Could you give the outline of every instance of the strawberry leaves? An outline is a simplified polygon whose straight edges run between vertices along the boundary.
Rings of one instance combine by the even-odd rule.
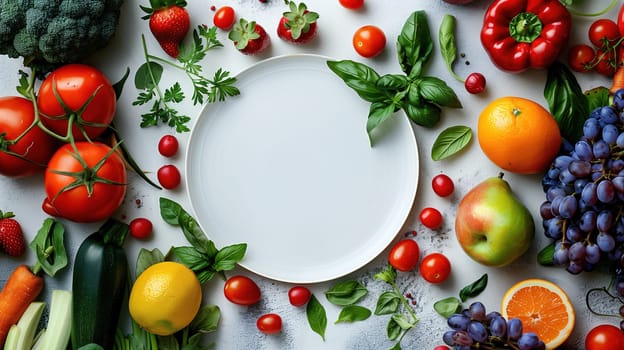
[[[312,25],[316,22],[319,17],[318,13],[307,10],[307,7],[305,3],[299,3],[298,5],[292,1],[286,1],[291,11],[284,12],[283,16],[287,21],[283,24],[286,28],[290,29],[291,33],[292,39],[297,40],[301,37],[302,33],[308,33],[311,29]]]

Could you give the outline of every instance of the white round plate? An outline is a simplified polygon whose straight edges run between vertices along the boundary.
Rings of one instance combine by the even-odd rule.
[[[369,103],[364,101],[327,67],[327,57],[308,54],[274,57],[255,64],[238,75],[236,81],[242,95],[205,107],[192,130],[186,156],[186,177],[188,193],[195,217],[206,234],[220,247],[236,243],[248,243],[248,248],[242,266],[255,273],[276,280],[294,283],[313,283],[335,279],[356,270],[369,262],[385,249],[402,227],[413,205],[418,181],[418,150],[410,122],[402,112],[393,116],[376,130],[374,146],[370,145],[366,130]]]

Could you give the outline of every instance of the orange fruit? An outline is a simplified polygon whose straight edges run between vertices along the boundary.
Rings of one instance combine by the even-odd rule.
[[[151,333],[164,336],[173,334],[190,324],[198,312],[201,305],[202,295],[201,285],[194,272],[181,263],[167,261],[153,264],[142,272],[138,277],[132,287],[128,302],[130,315],[137,324]]]
[[[477,136],[480,147],[487,157],[494,163],[501,168],[508,171],[521,174],[535,174],[545,171],[560,149],[561,139],[560,130],[557,123],[549,111],[534,101],[525,98],[508,96],[495,99],[481,112],[478,122]]]
[[[547,280],[534,278],[521,281],[512,286],[504,295],[501,305],[501,313],[506,319],[519,318],[523,325],[523,332],[534,332],[545,344],[547,349],[554,349],[561,345],[570,336],[575,324],[575,311],[569,298],[562,288]]]

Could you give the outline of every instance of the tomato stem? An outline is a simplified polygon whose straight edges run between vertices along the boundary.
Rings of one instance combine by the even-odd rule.
[[[591,13],[585,13],[578,11],[575,10],[571,7],[566,6],[566,7],[570,13],[570,14],[578,16],[587,17],[597,17],[602,15],[609,11],[617,4],[618,0],[612,0],[612,2],[604,9],[597,12]]]

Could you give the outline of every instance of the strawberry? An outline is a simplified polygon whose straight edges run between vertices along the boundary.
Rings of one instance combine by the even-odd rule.
[[[308,42],[316,35],[317,20],[319,17],[318,13],[309,11],[304,3],[295,4],[293,1],[286,1],[290,8],[290,11],[284,12],[278,24],[277,33],[281,39],[297,44],[303,44]]]
[[[248,21],[242,18],[236,23],[230,32],[228,38],[233,41],[236,48],[242,53],[248,55],[254,55],[263,52],[270,44],[270,38],[262,26],[253,21]]]
[[[190,27],[190,18],[188,13],[185,8],[187,2],[183,0],[150,0],[151,7],[140,6],[148,15],[141,18],[145,19],[149,19],[149,26],[150,30],[164,51],[170,56],[174,58],[178,58],[180,45],[189,31]]]
[[[11,256],[18,257],[24,254],[26,247],[26,245],[20,224],[14,218],[13,220],[14,214],[11,212],[3,213],[0,210],[0,250],[5,252]]]

